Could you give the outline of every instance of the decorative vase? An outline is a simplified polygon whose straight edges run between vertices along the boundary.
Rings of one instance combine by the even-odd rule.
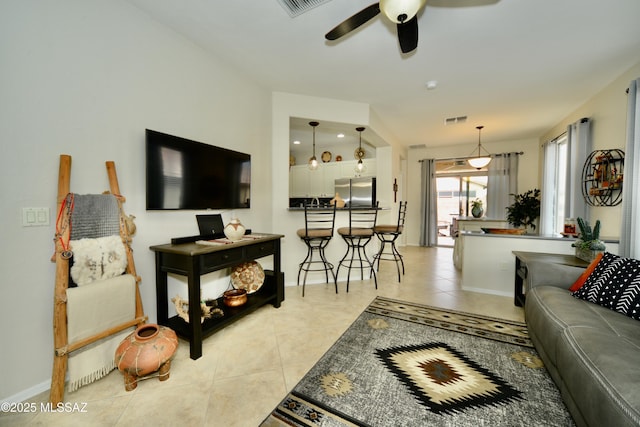
[[[336,208],[343,208],[345,205],[345,200],[340,197],[339,193],[336,193],[334,198],[330,201],[330,204],[333,205],[335,204]]]
[[[225,227],[223,231],[225,235],[228,239],[232,241],[236,241],[241,240],[244,235],[246,230],[244,226],[243,226],[238,218],[232,218],[229,223]]]
[[[475,218],[479,218],[483,216],[484,212],[483,208],[478,206],[479,207],[473,207],[471,211],[473,217]]]
[[[539,224],[539,218],[537,218],[530,224],[525,226],[527,235],[539,235],[539,229],[540,231]]]
[[[125,390],[130,391],[136,388],[138,379],[157,371],[160,382],[169,379],[170,363],[178,345],[178,340],[175,332],[170,328],[153,324],[143,324],[123,340],[118,347],[115,354],[115,363],[119,370],[124,373]]]

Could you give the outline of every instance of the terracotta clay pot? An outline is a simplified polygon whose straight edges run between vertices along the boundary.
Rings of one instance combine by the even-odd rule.
[[[115,356],[116,367],[124,374],[125,386],[126,391],[130,391],[136,388],[138,379],[157,371],[160,381],[164,381],[169,378],[170,364],[178,345],[178,340],[175,332],[170,328],[153,324],[145,324],[140,326],[122,341],[116,351]]]

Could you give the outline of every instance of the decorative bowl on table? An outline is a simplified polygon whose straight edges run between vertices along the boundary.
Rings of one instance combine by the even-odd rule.
[[[247,301],[247,291],[244,289],[233,289],[223,292],[223,301],[226,306],[231,307],[236,307],[244,305]]]
[[[232,286],[236,289],[242,289],[246,290],[247,294],[251,294],[259,290],[263,284],[265,279],[265,274],[261,265],[256,261],[251,261],[242,263],[232,268],[231,279]]]

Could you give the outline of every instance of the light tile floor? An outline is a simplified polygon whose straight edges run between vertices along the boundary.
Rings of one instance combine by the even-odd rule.
[[[393,262],[383,262],[378,277],[378,290],[374,288],[373,280],[351,281],[349,294],[345,292],[346,283],[339,283],[339,294],[335,295],[334,284],[307,285],[305,297],[301,297],[301,287],[287,287],[282,308],[264,307],[205,340],[203,344],[203,356],[195,361],[189,358],[188,343],[182,340],[172,364],[170,379],[164,382],[152,379],[139,382],[137,389],[128,393],[124,389],[122,374],[117,369],[101,380],[65,396],[67,403],[80,403],[87,412],[37,413],[14,415],[0,414],[0,426],[65,426],[69,425],[104,426],[257,426],[377,295],[513,320],[523,320],[523,310],[513,305],[512,298],[462,291],[460,287],[460,274],[453,266],[451,248],[401,248],[407,270],[399,284]],[[48,401],[48,392],[28,400],[37,404]]]

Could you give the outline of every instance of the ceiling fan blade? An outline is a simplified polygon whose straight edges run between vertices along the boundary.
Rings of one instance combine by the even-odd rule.
[[[327,33],[324,37],[328,40],[336,40],[369,21],[380,13],[379,3],[375,3],[367,7],[344,21]]]
[[[397,24],[398,39],[401,49],[402,53],[408,53],[412,51],[417,48],[418,40],[418,30],[417,15],[411,19],[403,23]]]

